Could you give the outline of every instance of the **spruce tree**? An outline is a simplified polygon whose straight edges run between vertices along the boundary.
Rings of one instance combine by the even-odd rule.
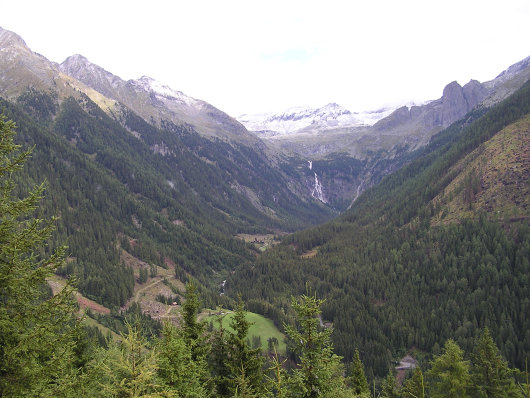
[[[370,392],[369,386],[366,378],[363,365],[361,361],[358,349],[355,349],[354,355],[352,361],[350,369],[350,375],[349,380],[352,388],[355,393],[360,395],[363,394],[369,394]]]
[[[210,348],[205,334],[206,332],[206,323],[202,321],[198,321],[198,315],[200,308],[200,302],[196,287],[193,282],[186,283],[186,291],[184,303],[182,305],[183,335],[187,343],[191,346],[192,352],[192,359],[195,361],[203,360],[207,355]]]
[[[227,360],[230,354],[230,351],[226,335],[226,331],[223,325],[224,315],[217,319],[218,325],[219,325],[217,330],[213,332],[211,342],[211,350],[208,356],[208,362],[214,388],[215,392],[215,396],[222,397],[226,397],[230,396],[231,376],[231,372],[228,365]]]
[[[54,219],[46,221],[35,217],[34,212],[43,196],[45,185],[41,184],[20,200],[15,194],[16,187],[14,173],[21,169],[30,155],[30,151],[20,151],[20,146],[14,143],[15,124],[0,117],[0,396],[66,396],[74,391],[76,371],[73,367],[75,343],[79,322],[76,316],[76,304],[73,299],[73,288],[69,283],[53,296],[47,284],[47,278],[51,277],[57,268],[64,264],[65,247],[60,248],[47,255],[46,243],[54,229]]]
[[[434,359],[431,364],[431,368],[428,373],[431,383],[430,393],[433,398],[442,397],[448,397],[463,398],[468,397],[468,389],[470,385],[469,362],[463,359],[463,352],[457,344],[451,339],[446,342],[443,353]]]
[[[292,298],[292,306],[296,313],[300,330],[288,325],[284,328],[294,345],[296,352],[299,356],[298,368],[294,369],[289,381],[290,396],[300,398],[335,397],[343,397],[352,396],[352,392],[347,387],[343,376],[344,370],[340,357],[334,354],[331,339],[332,328],[319,330],[319,322],[320,308],[323,302],[314,295],[303,295],[298,299]]]
[[[471,380],[471,395],[478,398],[495,397],[515,397],[519,396],[519,392],[516,388],[515,381],[506,361],[502,357],[490,334],[488,329],[486,328],[478,339],[474,348],[472,355]]]
[[[171,396],[168,390],[156,375],[158,370],[156,349],[148,347],[138,328],[127,324],[127,334],[122,334],[119,342],[111,341],[108,349],[100,348],[96,354],[94,360],[89,364],[87,372],[84,376],[83,390],[79,396],[106,397],[156,397]]]
[[[386,378],[382,380],[381,391],[381,397],[384,398],[398,398],[400,397],[399,390],[396,383],[396,380],[392,371],[392,369],[390,369],[388,374]]]
[[[207,364],[204,358],[197,360],[192,360],[192,347],[188,345],[182,333],[182,329],[178,329],[173,325],[166,321],[162,334],[162,338],[157,345],[157,352],[158,374],[163,383],[173,392],[180,397],[191,397],[195,398],[208,397],[207,393],[208,389],[203,380],[207,379]]]
[[[426,385],[423,374],[420,368],[416,367],[413,371],[412,377],[406,380],[402,388],[401,393],[402,398],[425,398],[427,386]]]
[[[261,348],[252,349],[247,342],[248,338],[248,331],[251,325],[246,318],[243,303],[240,298],[233,316],[230,325],[234,332],[229,334],[228,340],[229,354],[228,366],[232,374],[234,389],[241,391],[242,386],[238,385],[242,380],[245,385],[245,390],[248,394],[253,393],[264,393],[263,365],[264,361],[261,355]]]

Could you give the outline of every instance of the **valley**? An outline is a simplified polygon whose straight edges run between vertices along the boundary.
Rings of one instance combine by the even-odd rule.
[[[379,388],[397,360],[412,354],[424,370],[454,343],[470,354],[481,337],[490,336],[509,367],[523,369],[530,353],[528,278],[530,274],[530,56],[511,66],[489,82],[447,83],[440,98],[417,105],[384,108],[371,112],[352,112],[333,102],[321,108],[297,108],[274,114],[231,116],[207,102],[189,96],[147,76],[127,81],[76,54],[57,64],[32,51],[18,34],[0,28],[0,106],[3,117],[16,122],[16,128],[1,120],[8,144],[12,128],[15,142],[0,149],[7,152],[0,165],[1,189],[13,196],[4,195],[1,234],[14,224],[40,245],[34,249],[22,233],[7,241],[0,262],[11,256],[21,264],[46,264],[27,268],[29,291],[11,292],[18,324],[12,330],[24,330],[24,315],[37,326],[49,311],[52,319],[68,318],[63,332],[55,323],[56,346],[72,347],[77,367],[94,373],[100,364],[120,356],[130,340],[140,354],[166,355],[157,367],[190,365],[168,375],[183,375],[199,384],[197,397],[218,389],[227,397],[252,379],[239,369],[241,361],[256,378],[266,365],[295,384],[306,329],[322,340],[317,353],[345,390],[351,387],[343,364],[355,364],[361,354],[367,378]],[[36,196],[16,222],[9,217],[25,206],[34,191]],[[31,313],[34,303],[45,305],[42,317]],[[31,285],[33,279],[47,282],[50,289]],[[2,168],[13,159],[25,167]],[[68,278],[74,278],[77,290],[69,293]],[[84,313],[84,329],[77,330],[76,321]],[[226,335],[219,334],[218,317],[222,317]],[[31,150],[19,158],[9,151]],[[23,283],[9,274],[13,286]],[[21,369],[14,354],[9,360]],[[47,339],[37,333],[36,342]],[[276,345],[280,356],[273,359]]]

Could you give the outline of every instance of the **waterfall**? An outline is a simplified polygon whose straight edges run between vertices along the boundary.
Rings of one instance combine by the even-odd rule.
[[[318,179],[317,173],[315,171],[314,175],[315,177],[315,181],[313,190],[311,194],[312,196],[313,197],[319,200],[324,203],[328,203],[325,199],[323,194],[322,185]]]
[[[327,203],[326,199],[325,199],[323,194],[322,185],[318,179],[317,173],[315,171],[314,173],[315,179],[314,186],[313,190],[311,194],[312,197],[317,199],[324,203]],[[308,159],[308,164],[309,170],[312,170],[312,161]]]

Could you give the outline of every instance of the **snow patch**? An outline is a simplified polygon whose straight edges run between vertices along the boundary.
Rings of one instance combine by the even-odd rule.
[[[337,128],[357,127],[364,126],[371,126],[381,119],[389,115],[396,108],[385,108],[373,111],[356,112],[352,112],[335,103],[331,103],[321,108],[312,108],[294,107],[280,113],[266,113],[251,115],[246,114],[237,117],[237,120],[243,124],[248,130],[257,132],[267,137],[275,137],[295,134],[301,130],[308,129],[322,131]]]
[[[181,92],[173,89],[170,87],[154,79],[147,76],[143,76],[139,79],[132,82],[145,91],[154,93],[164,98],[172,100],[176,100],[189,106],[199,106],[200,101],[188,96]]]

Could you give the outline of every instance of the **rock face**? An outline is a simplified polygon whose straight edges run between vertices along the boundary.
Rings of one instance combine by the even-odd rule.
[[[67,75],[72,76],[88,85],[105,96],[112,98],[116,96],[116,91],[122,82],[120,78],[100,67],[91,63],[82,55],[77,54],[67,58],[60,66],[60,69]]]
[[[451,83],[444,88],[442,99],[442,116],[441,123],[442,127],[446,127],[463,117],[466,113],[470,111],[487,97],[488,91],[482,84],[475,80],[472,80],[463,87],[460,86],[456,81]]]
[[[60,71],[45,58],[32,52],[21,37],[12,32],[0,28],[0,91],[5,97],[9,98],[18,96],[30,86],[37,88],[48,89],[53,85],[55,80],[59,78]]]
[[[165,123],[173,123],[177,125],[186,124],[192,125],[199,134],[250,144],[257,144],[258,140],[243,127],[238,121],[204,101],[193,98],[179,91],[173,89],[151,78],[144,76],[139,79],[126,81],[94,64],[81,55],[75,55],[68,58],[60,65],[60,69],[66,74],[75,78],[95,90],[112,99],[121,103],[149,122],[153,121],[160,126]]]
[[[491,92],[482,84],[476,80],[472,80],[463,87],[455,81],[451,82],[444,88],[442,97],[438,99],[421,106],[403,107],[398,109],[391,114],[374,125],[374,130],[388,134],[399,135],[407,131],[422,134],[426,134],[433,130],[438,130],[447,127],[451,124],[460,119],[467,113],[483,101]]]
[[[457,120],[467,112],[468,106],[464,96],[462,87],[455,81],[448,84],[444,89],[441,104],[441,125],[445,127],[453,121]]]

